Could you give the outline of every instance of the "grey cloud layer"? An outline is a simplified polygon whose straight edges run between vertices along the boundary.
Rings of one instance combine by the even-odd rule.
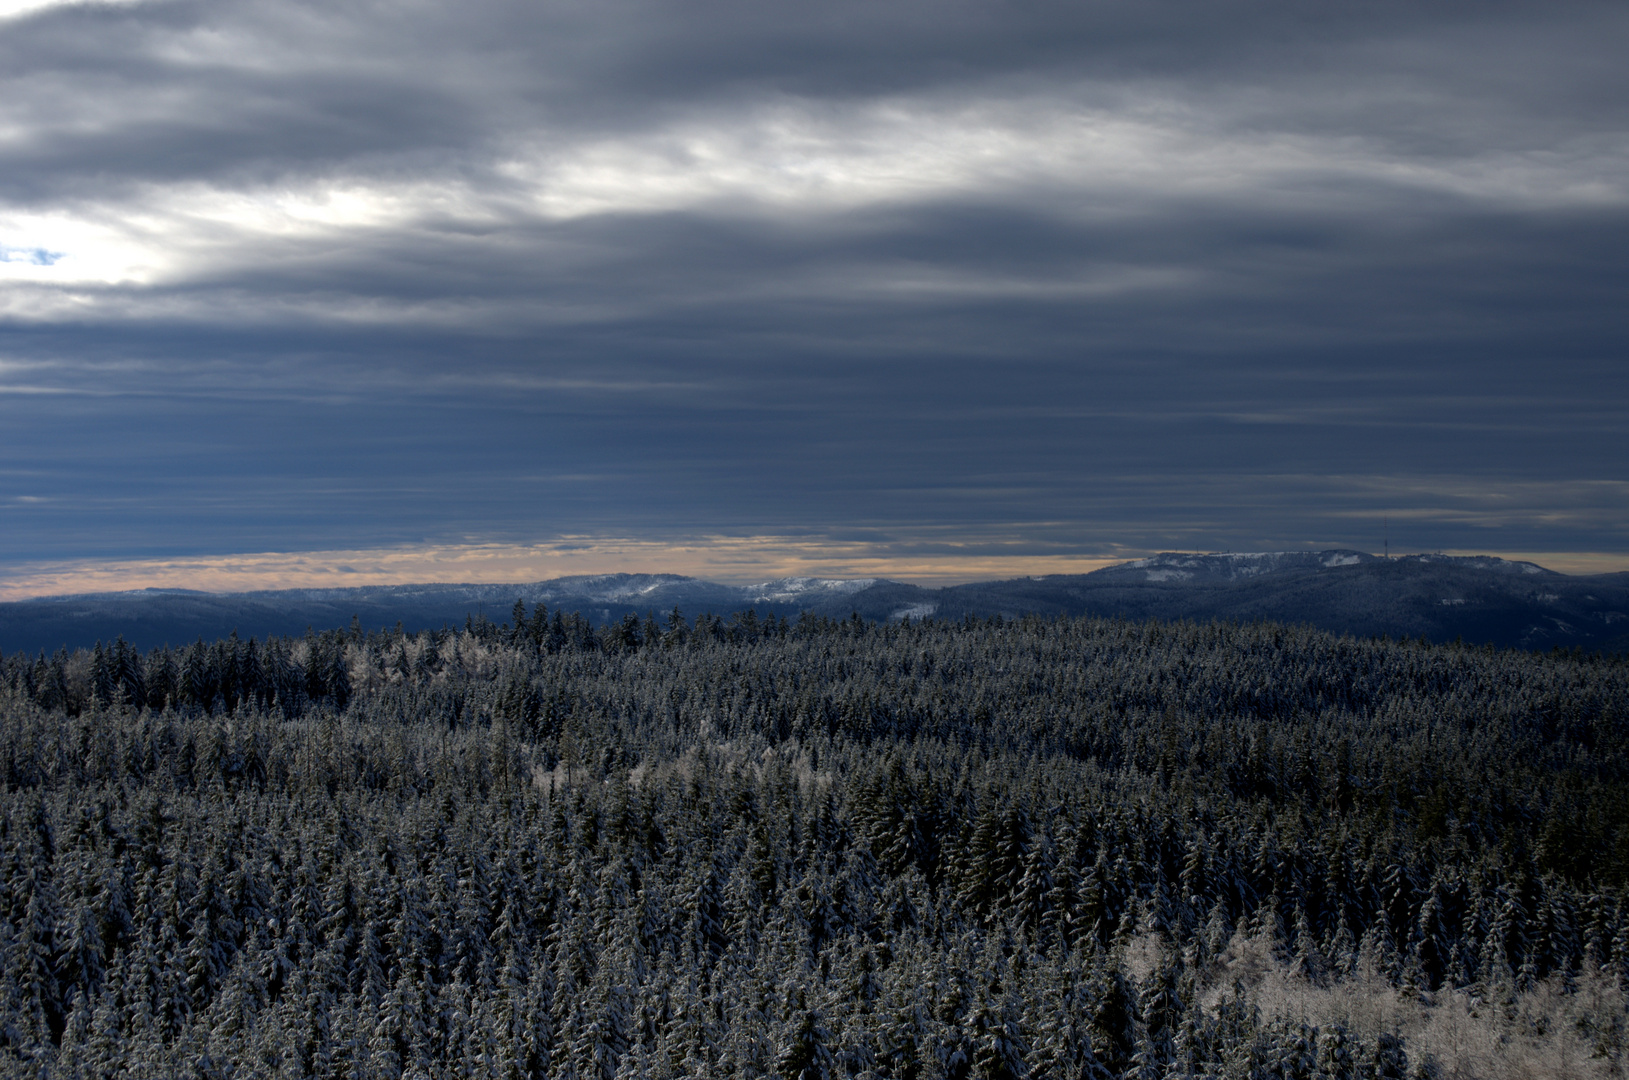
[[[52,8],[0,24],[0,251],[64,253],[53,267],[6,255],[0,272],[0,473],[1,558],[246,550],[587,531],[870,530],[881,539],[948,529],[1055,550],[1366,543],[1383,513],[1411,519],[1417,546],[1627,550],[1629,137],[1622,5],[1071,5],[509,4],[176,4]]]
[[[302,170],[422,168],[480,169],[533,130],[564,140],[645,129],[691,110],[733,110],[776,96],[840,104],[902,94],[1073,97],[1121,108],[1152,95],[1200,110],[1206,123],[1367,139],[1425,161],[1501,150],[1549,152],[1595,136],[1621,142],[1625,84],[1619,48],[1629,26],[1621,5],[1470,5],[1446,14],[1414,5],[1196,4],[831,4],[502,4],[449,5],[180,3],[50,9],[7,24],[0,36],[9,195],[42,198],[141,181],[273,177]]]

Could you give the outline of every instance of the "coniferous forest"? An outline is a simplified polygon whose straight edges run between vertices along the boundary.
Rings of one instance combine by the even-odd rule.
[[[886,624],[820,619],[629,618],[609,626],[518,604],[509,622],[422,633],[333,631],[297,639],[223,640],[140,654],[120,641],[85,652],[0,658],[1,1068],[5,1076],[70,1077],[1240,1077],[1623,1076],[1629,963],[1629,664],[1618,658],[1340,637],[1299,628],[1032,619]]]

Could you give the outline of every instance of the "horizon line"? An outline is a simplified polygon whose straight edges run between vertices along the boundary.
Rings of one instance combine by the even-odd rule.
[[[217,595],[292,590],[446,585],[531,585],[567,578],[647,573],[672,575],[734,586],[758,585],[789,578],[840,580],[874,579],[931,587],[1064,574],[1080,574],[1160,554],[1212,555],[1363,549],[1337,544],[1245,552],[1168,548],[1157,551],[1121,548],[1111,553],[999,551],[1016,543],[982,544],[961,553],[942,544],[882,544],[763,536],[755,537],[710,537],[673,542],[619,538],[570,537],[534,545],[468,544],[293,552],[269,552],[120,560],[85,560],[27,563],[0,569],[0,602],[127,592],[181,590]],[[1608,552],[1453,551],[1395,553],[1392,558],[1429,554],[1487,557],[1526,562],[1575,577],[1629,571],[1629,554]],[[666,563],[664,570],[631,568]]]

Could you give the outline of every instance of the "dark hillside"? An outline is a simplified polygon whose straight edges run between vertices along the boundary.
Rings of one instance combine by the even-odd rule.
[[[1411,556],[1387,560],[1354,552],[1323,552],[1305,557],[1164,555],[1087,574],[975,584],[943,590],[934,608],[941,613],[1098,615],[1144,618],[1304,623],[1334,632],[1366,636],[1405,636],[1530,649],[1564,646],[1629,653],[1629,574],[1570,577],[1529,564],[1487,558]]]
[[[402,624],[410,631],[464,626],[470,618],[503,622],[517,600],[578,611],[600,625],[617,621],[629,614],[666,613],[678,608],[693,615],[755,608],[762,614],[792,615],[807,609],[849,614],[851,598],[873,582],[784,579],[750,587],[729,586],[673,575],[617,574],[505,585],[433,584],[283,590],[222,594],[177,590],[160,590],[54,597],[0,604],[0,651],[52,651],[58,647],[85,648],[120,637],[142,649],[221,637],[236,631],[241,637],[300,636],[309,628],[324,630],[348,627],[353,618],[370,631]]]

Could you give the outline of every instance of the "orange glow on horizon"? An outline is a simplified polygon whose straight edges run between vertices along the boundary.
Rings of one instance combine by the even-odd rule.
[[[785,577],[884,578],[936,585],[1035,575],[1085,573],[1132,557],[970,553],[966,555],[890,553],[876,545],[778,537],[711,537],[689,542],[574,537],[531,546],[482,544],[281,553],[273,552],[160,559],[33,563],[0,570],[0,600],[156,588],[227,592],[304,588],[339,588],[415,583],[524,583],[567,576],[633,572],[678,574],[735,584],[751,584]]]
[[[301,552],[275,552],[133,560],[90,560],[21,564],[0,570],[0,602],[59,595],[165,588],[223,593],[302,588],[342,588],[419,583],[523,584],[567,576],[626,572],[671,573],[735,584],[752,584],[784,577],[881,578],[932,586],[1028,576],[1084,573],[1153,553],[1127,550],[1112,556],[999,552],[1000,544],[984,544],[963,554],[939,545],[932,551],[890,550],[887,545],[777,536],[739,537],[714,536],[681,541],[573,536],[535,545],[474,544]],[[1616,553],[1450,551],[1455,555],[1479,554],[1532,562],[1563,573],[1584,575],[1629,571],[1629,556]]]

